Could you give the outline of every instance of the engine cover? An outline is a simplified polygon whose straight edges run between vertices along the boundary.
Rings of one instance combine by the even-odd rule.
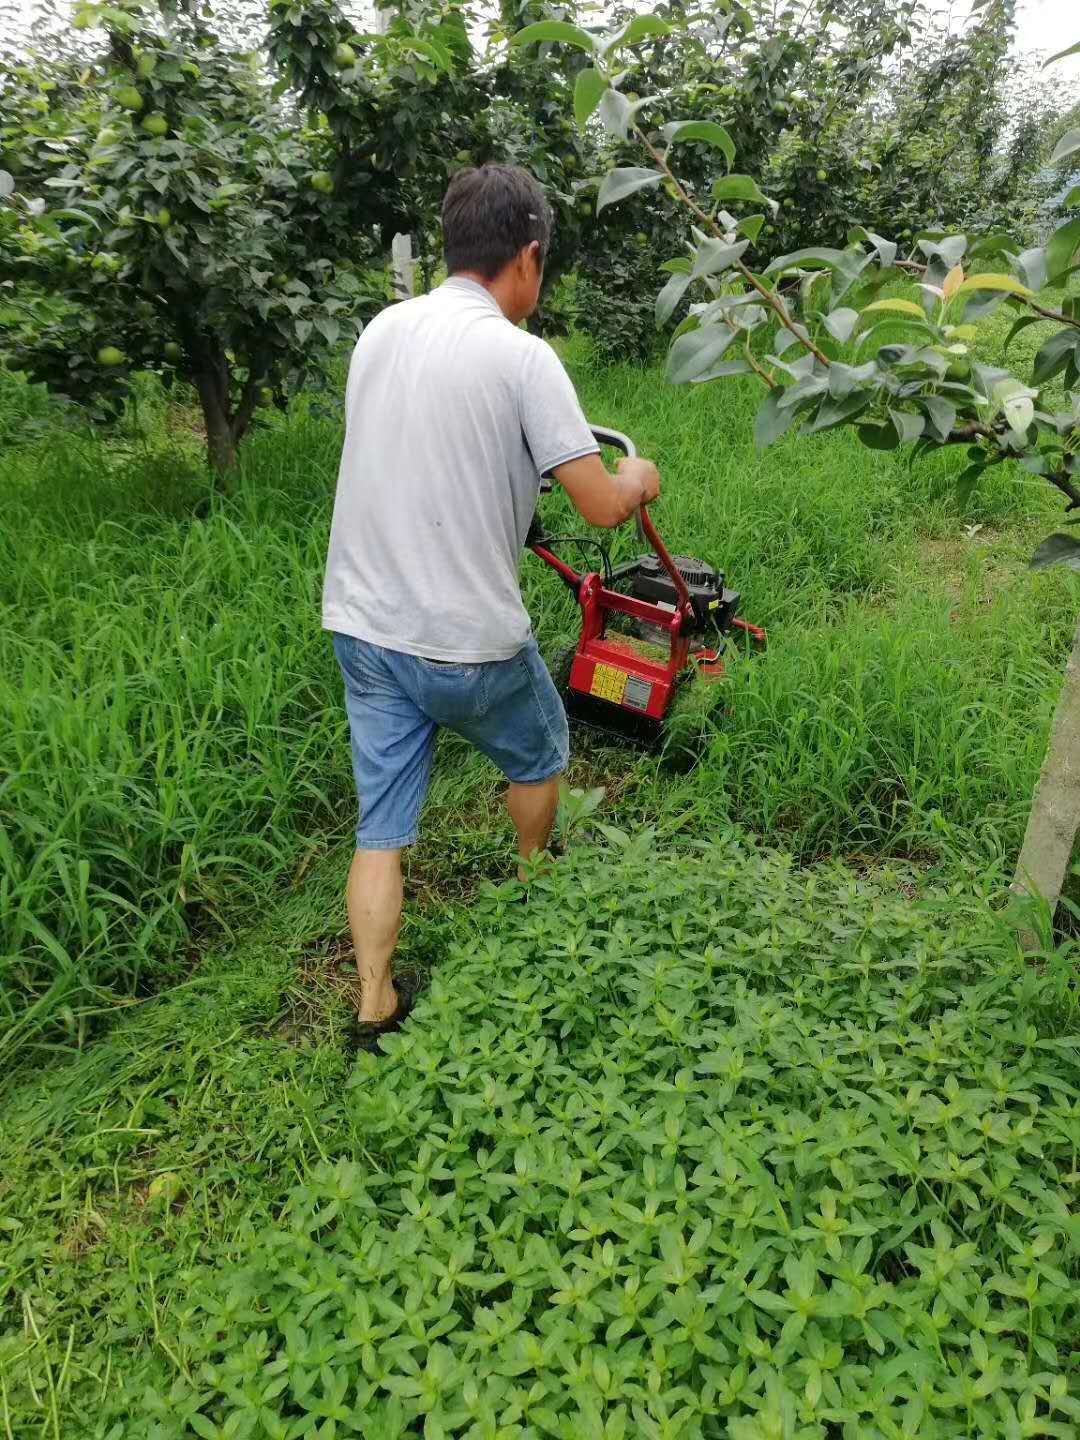
[[[696,630],[703,631],[714,625],[722,633],[726,633],[738,611],[740,598],[739,594],[725,587],[723,573],[698,558],[686,556],[673,556],[673,561],[687,586],[694,612]],[[657,556],[650,554],[640,557],[629,580],[628,593],[643,600],[675,606],[678,598],[674,585]]]

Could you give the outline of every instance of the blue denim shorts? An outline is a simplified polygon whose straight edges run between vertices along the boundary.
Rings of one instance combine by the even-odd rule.
[[[562,773],[569,759],[568,728],[564,706],[533,638],[510,660],[481,663],[443,663],[398,652],[340,633],[333,634],[334,649],[344,677],[346,707],[350,724],[353,766],[360,808],[357,842],[358,849],[396,849],[416,842],[419,818],[429,784],[438,728],[444,727],[458,733],[488,756],[512,783],[540,783]]]

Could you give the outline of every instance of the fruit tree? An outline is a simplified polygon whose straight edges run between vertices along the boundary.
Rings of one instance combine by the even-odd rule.
[[[967,496],[988,468],[1012,462],[1055,488],[1065,500],[1065,525],[1080,524],[1080,297],[1049,300],[1039,292],[1062,285],[1079,269],[1080,213],[1060,224],[1043,245],[1022,250],[1006,232],[975,236],[924,230],[906,247],[858,225],[844,247],[811,246],[755,266],[753,248],[776,204],[751,175],[735,171],[736,148],[728,130],[715,121],[656,118],[658,96],[643,120],[644,101],[628,99],[634,71],[623,53],[613,62],[611,40],[559,22],[539,22],[514,37],[518,44],[561,42],[583,50],[592,62],[579,85],[589,99],[577,109],[582,124],[596,111],[609,130],[636,146],[642,163],[612,168],[599,183],[596,209],[662,187],[679,202],[689,221],[684,252],[665,262],[668,278],[656,300],[657,325],[665,325],[685,296],[693,297],[688,316],[677,326],[668,355],[667,377],[675,384],[699,384],[736,375],[755,377],[762,390],[755,437],[762,448],[799,428],[806,436],[849,425],[870,449],[889,450],[912,444],[916,455],[956,448],[966,461],[954,474],[959,496]],[[1070,754],[1080,742],[1080,630],[1031,824],[1017,883],[1056,903],[1080,823],[1080,772]],[[976,322],[1003,305],[1016,312],[1009,338],[1038,321],[1054,322],[1027,378],[979,360],[975,355]],[[1060,563],[1080,571],[1080,537],[1064,530],[1044,539],[1030,562],[1037,568]],[[679,159],[688,143],[709,146],[717,159],[707,187],[683,180]],[[1080,154],[1080,129],[1064,133],[1050,160],[1058,165]],[[1080,210],[1079,186],[1066,199],[1066,211]]]
[[[55,52],[12,67],[0,79],[4,98],[0,134],[7,196],[0,279],[24,293],[46,293],[63,303],[46,324],[27,326],[7,349],[14,365],[105,415],[119,408],[134,372],[146,368],[187,379],[199,394],[211,464],[227,472],[259,406],[285,396],[344,332],[356,305],[355,268],[371,253],[375,237],[356,218],[377,208],[362,189],[379,190],[368,173],[359,170],[346,185],[335,173],[336,147],[326,122],[300,127],[283,112],[253,55],[229,47],[194,6],[155,20],[146,7],[83,5],[75,19],[99,43],[90,64]]]

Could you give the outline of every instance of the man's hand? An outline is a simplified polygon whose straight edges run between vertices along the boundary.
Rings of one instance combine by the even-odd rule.
[[[575,507],[587,523],[603,528],[616,528],[632,516],[642,504],[649,504],[659,498],[660,490],[659,474],[654,464],[646,459],[625,457],[619,461],[615,476],[607,471],[598,455],[592,454],[569,462],[555,469],[554,476],[566,491]]]
[[[622,457],[617,464],[617,478],[629,487],[637,486],[638,498],[632,508],[636,510],[642,504],[649,504],[659,499],[660,493],[660,478],[658,470],[654,463],[641,457]]]

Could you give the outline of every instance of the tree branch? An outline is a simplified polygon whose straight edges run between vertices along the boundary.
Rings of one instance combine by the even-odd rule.
[[[801,333],[776,292],[763,285],[743,262],[736,260],[733,266],[761,297],[775,313],[781,322],[796,338],[826,368],[830,367],[831,362],[806,334]],[[725,239],[724,233],[712,218],[692,199],[668,165],[664,156],[649,140],[636,124],[634,131],[640,142],[650,154],[656,166],[674,186],[681,200],[701,222],[706,227],[721,240]]]

